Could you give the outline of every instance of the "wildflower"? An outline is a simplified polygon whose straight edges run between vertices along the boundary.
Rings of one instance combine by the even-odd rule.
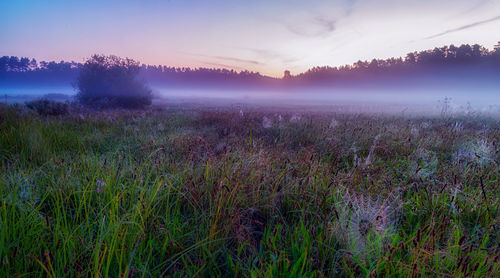
[[[96,184],[100,187],[102,187],[106,186],[106,183],[105,182],[100,180],[96,180]]]
[[[97,187],[96,190],[99,194],[102,190],[102,188],[106,186],[106,183],[105,182],[100,180],[96,180]]]

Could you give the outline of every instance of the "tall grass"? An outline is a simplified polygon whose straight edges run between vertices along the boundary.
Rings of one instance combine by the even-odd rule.
[[[143,112],[101,112],[82,116],[40,117],[5,107],[0,114],[0,277],[36,276],[61,277],[104,276],[119,277],[195,276],[292,277],[373,276],[405,276],[494,277],[500,275],[499,219],[498,210],[500,201],[499,172],[500,131],[498,119],[478,118],[413,118],[304,112],[299,115],[291,111],[239,110],[158,110]]]

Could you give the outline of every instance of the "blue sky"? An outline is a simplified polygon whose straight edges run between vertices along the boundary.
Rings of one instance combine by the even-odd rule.
[[[133,58],[145,63],[197,67],[221,67],[252,70],[278,77],[286,68],[296,74],[315,66],[349,64],[358,60],[366,60],[401,56],[410,51],[427,49],[448,44],[479,43],[491,49],[500,39],[500,0],[445,0],[441,1],[417,0],[398,1],[394,0],[311,0],[267,0],[239,1],[206,0],[134,1],[128,0],[94,1],[17,0],[0,2],[0,55],[12,55],[34,57],[40,60],[69,60],[82,61],[93,53],[112,54]]]

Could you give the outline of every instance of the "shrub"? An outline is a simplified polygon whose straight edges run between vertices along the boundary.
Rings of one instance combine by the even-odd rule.
[[[143,108],[151,104],[152,96],[151,89],[147,86],[143,80],[138,79],[139,67],[139,63],[131,59],[125,59],[115,56],[93,55],[83,66],[78,77],[76,86],[78,91],[77,95],[77,99],[82,105],[92,108],[133,108],[131,109]]]
[[[38,99],[40,100],[35,100],[27,102],[25,104],[29,109],[33,110],[40,115],[45,116],[55,116],[64,115],[68,114],[68,107],[67,103],[60,102],[46,99]]]

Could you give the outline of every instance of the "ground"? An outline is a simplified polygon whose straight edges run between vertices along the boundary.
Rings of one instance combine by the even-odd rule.
[[[499,218],[500,191],[499,182],[500,132],[498,119],[477,115],[433,116],[373,115],[286,108],[227,107],[153,108],[146,111],[78,111],[66,116],[37,116],[23,108],[3,106],[0,113],[0,277],[32,276],[69,277],[104,276],[159,277],[225,276],[262,277],[405,276],[494,277],[500,275]]]

